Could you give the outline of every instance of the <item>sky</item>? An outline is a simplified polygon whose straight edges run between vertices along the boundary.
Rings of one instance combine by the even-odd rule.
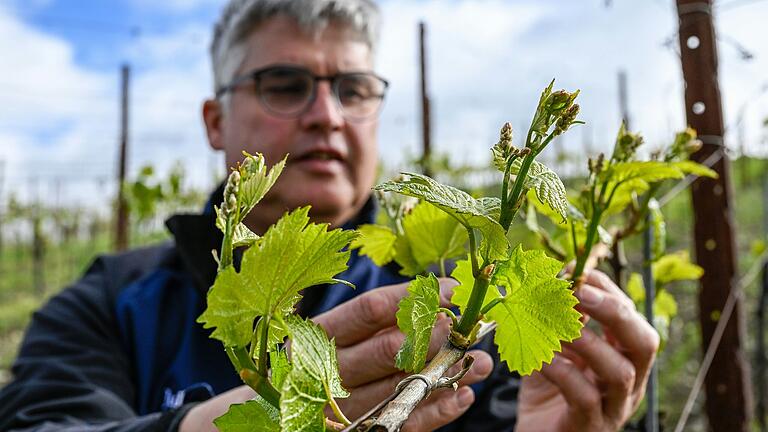
[[[685,124],[674,2],[666,0],[380,0],[384,21],[376,71],[391,82],[380,126],[380,154],[385,166],[395,168],[420,152],[420,113],[418,90],[418,21],[427,23],[429,85],[433,112],[433,143],[438,152],[449,154],[456,164],[485,165],[502,122],[511,121],[518,137],[523,137],[541,90],[554,77],[558,88],[580,89],[581,119],[587,123],[568,134],[543,156],[554,160],[557,150],[584,155],[609,150],[619,122],[617,71],[626,70],[631,127],[642,132],[651,148],[668,142]],[[213,92],[208,51],[211,29],[225,0],[0,0],[0,200],[10,192],[23,199],[41,198],[58,205],[81,205],[101,202],[114,191],[119,131],[120,69],[123,64],[131,65],[129,174],[135,175],[141,166],[151,162],[161,174],[178,162],[184,165],[191,185],[209,189],[224,169],[223,158],[208,149],[200,116],[201,102]],[[768,153],[763,121],[768,115],[768,1],[752,0],[717,0],[715,10],[727,146],[757,154]]]

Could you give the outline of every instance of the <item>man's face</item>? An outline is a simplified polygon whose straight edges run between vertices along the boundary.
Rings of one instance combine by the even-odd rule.
[[[286,167],[274,187],[246,221],[253,230],[263,231],[287,210],[310,204],[313,219],[339,225],[352,217],[365,202],[375,179],[377,156],[376,136],[378,124],[377,117],[352,122],[344,117],[328,81],[318,81],[317,97],[305,112],[294,118],[277,117],[266,110],[255,93],[253,81],[249,81],[232,90],[229,109],[217,106],[216,115],[211,115],[209,102],[204,112],[211,147],[224,150],[228,167],[242,160],[242,151],[263,153],[270,166],[290,154]],[[236,76],[272,65],[294,65],[306,68],[316,75],[327,76],[342,72],[372,71],[372,55],[367,45],[353,36],[343,27],[331,24],[315,38],[304,34],[292,19],[277,16],[260,26],[247,38],[247,55]]]

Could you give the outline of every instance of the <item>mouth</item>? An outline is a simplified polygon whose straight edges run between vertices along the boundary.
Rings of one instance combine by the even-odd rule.
[[[344,162],[345,159],[341,153],[332,149],[314,149],[303,153],[297,156],[294,160],[298,162],[313,161],[333,161]]]

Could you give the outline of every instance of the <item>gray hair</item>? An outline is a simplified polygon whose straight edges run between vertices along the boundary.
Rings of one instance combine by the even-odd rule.
[[[215,26],[213,40],[211,46],[211,54],[214,82],[214,91],[230,82],[244,61],[247,48],[245,42],[249,35],[261,24],[278,15],[286,16],[295,20],[301,29],[308,34],[315,34],[321,31],[331,22],[341,23],[357,34],[369,47],[372,53],[376,51],[380,21],[379,10],[373,0],[230,0]]]

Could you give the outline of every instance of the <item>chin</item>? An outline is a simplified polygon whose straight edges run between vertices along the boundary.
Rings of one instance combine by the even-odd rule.
[[[307,205],[311,206],[310,214],[314,222],[328,222],[334,225],[341,225],[348,219],[352,217],[357,210],[357,200],[352,199],[350,195],[335,193],[327,191],[317,191],[319,192],[303,196],[295,202],[295,207]]]

